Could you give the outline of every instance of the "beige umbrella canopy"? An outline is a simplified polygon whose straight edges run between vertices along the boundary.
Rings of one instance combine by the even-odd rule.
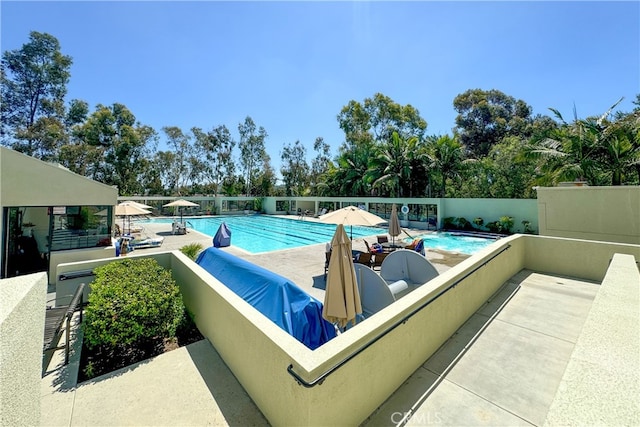
[[[127,204],[143,209],[153,209],[153,207],[145,204],[133,201],[125,201],[120,203],[121,204]]]
[[[392,243],[395,244],[395,237],[399,236],[402,230],[400,225],[397,212],[397,208],[395,204],[393,204],[391,214],[389,221],[389,225],[388,232],[391,237],[392,235]]]
[[[353,225],[374,226],[386,222],[386,220],[376,215],[355,206],[347,206],[347,207],[328,213],[319,217],[319,221],[325,223],[349,225],[352,227]]]
[[[127,203],[122,203],[115,206],[115,215],[123,217],[123,233],[125,228],[125,220],[129,217],[129,224],[131,221],[131,217],[136,216],[147,215],[151,213],[149,210],[143,209]]]
[[[178,199],[174,201],[163,205],[163,207],[178,207],[180,211],[180,222],[182,223],[183,219],[183,215],[182,208],[185,207],[192,207],[199,206],[199,204],[182,199]]]
[[[355,326],[357,314],[362,314],[362,309],[352,257],[351,244],[342,224],[339,224],[332,239],[332,251],[328,269],[323,310],[323,318],[330,322],[338,325],[343,330],[350,322]]]

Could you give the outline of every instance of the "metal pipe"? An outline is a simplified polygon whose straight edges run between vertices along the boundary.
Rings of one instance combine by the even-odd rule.
[[[485,266],[496,257],[510,248],[510,243],[498,252],[494,254],[483,263],[476,267],[444,289],[432,298],[426,301],[399,320],[386,330],[365,345],[336,364],[311,382],[307,382],[296,373],[292,364],[287,367],[287,372],[296,379],[299,384],[307,388],[311,388],[322,383],[325,379],[344,365],[374,344],[389,333],[412,317],[430,304],[436,300],[480,269]]]

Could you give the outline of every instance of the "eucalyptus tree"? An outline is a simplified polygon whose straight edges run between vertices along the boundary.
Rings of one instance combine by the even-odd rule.
[[[474,157],[478,159],[488,154],[492,146],[498,143],[506,136],[513,136],[526,137],[530,135],[531,130],[530,126],[532,122],[531,116],[532,108],[522,100],[518,100],[495,89],[487,91],[479,89],[471,89],[455,97],[453,103],[455,110],[458,114],[455,120],[456,124],[456,132],[469,157]]]
[[[77,137],[89,146],[94,148],[99,154],[95,164],[92,168],[93,174],[92,178],[100,182],[118,187],[120,195],[128,195],[137,194],[143,192],[142,183],[148,164],[145,160],[149,158],[151,146],[157,141],[157,133],[150,127],[137,122],[133,113],[121,104],[115,103],[109,107],[99,104],[96,109],[76,131]]]
[[[323,137],[318,137],[314,142],[313,150],[318,154],[312,159],[310,177],[310,185],[311,195],[321,195],[325,194],[328,187],[326,184],[327,174],[331,166],[330,149],[330,145],[324,141]]]
[[[285,185],[285,195],[290,196],[303,196],[308,195],[309,173],[309,166],[306,161],[306,147],[298,140],[293,144],[285,144],[281,152],[281,167],[280,171]]]
[[[225,125],[220,125],[205,134],[202,129],[195,127],[191,129],[194,136],[196,149],[202,155],[203,161],[203,173],[210,183],[213,189],[214,194],[218,193],[221,184],[225,176],[233,175],[235,171],[233,159],[233,150],[236,144],[232,137],[230,132]]]
[[[339,126],[344,131],[347,145],[359,143],[389,141],[393,133],[396,132],[403,138],[417,137],[422,138],[427,127],[427,123],[420,115],[419,111],[409,104],[401,105],[381,93],[377,93],[371,98],[365,98],[363,104],[353,100],[343,107],[338,117]]]
[[[37,158],[48,160],[55,159],[58,152],[58,143],[65,137],[64,117],[65,113],[64,98],[66,96],[72,58],[61,53],[59,41],[51,35],[32,31],[29,36],[29,42],[23,45],[20,49],[3,52],[0,79],[2,99],[0,106],[2,140],[15,150]]]
[[[257,128],[255,123],[251,117],[247,116],[244,121],[238,125],[238,129],[240,138],[238,146],[240,150],[240,165],[245,177],[246,195],[253,195],[256,182],[256,177],[259,173],[265,159],[268,158],[265,147],[265,140],[268,135],[263,127]]]
[[[256,175],[253,195],[261,197],[273,196],[277,180],[277,177],[273,168],[271,165],[271,160],[268,154],[264,153],[261,159],[261,165],[259,173]]]
[[[169,172],[173,177],[173,184],[171,188],[173,194],[181,195],[183,190],[187,185],[192,177],[191,170],[191,161],[194,156],[193,148],[191,144],[191,139],[189,135],[184,133],[179,127],[171,126],[165,126],[162,129],[166,137],[166,143],[173,155],[173,161],[169,167]]]

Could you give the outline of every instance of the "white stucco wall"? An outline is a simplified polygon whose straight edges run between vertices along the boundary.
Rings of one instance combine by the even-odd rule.
[[[40,421],[40,399],[42,364],[42,352],[44,331],[47,278],[43,272],[9,279],[0,280],[0,426],[17,426],[38,425]]]

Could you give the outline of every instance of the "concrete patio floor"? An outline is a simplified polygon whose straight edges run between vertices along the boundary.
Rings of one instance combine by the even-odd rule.
[[[479,310],[376,411],[364,422],[363,426],[394,425],[544,425],[599,285],[589,282],[526,271],[522,271],[509,280],[498,293]],[[208,341],[204,340],[76,386],[80,339],[74,339],[75,350],[69,365],[63,367],[60,351],[55,355],[42,382],[42,425],[268,425],[267,421]],[[324,244],[254,256],[232,246],[226,250],[287,277],[318,299],[323,300]],[[211,239],[195,232],[179,236],[168,235],[155,224],[146,231],[166,236],[162,248],[141,249],[133,253],[178,249],[185,244],[197,241],[209,247]],[[427,256],[441,273],[466,257],[429,251]],[[364,246],[361,240],[354,242],[354,250]]]

